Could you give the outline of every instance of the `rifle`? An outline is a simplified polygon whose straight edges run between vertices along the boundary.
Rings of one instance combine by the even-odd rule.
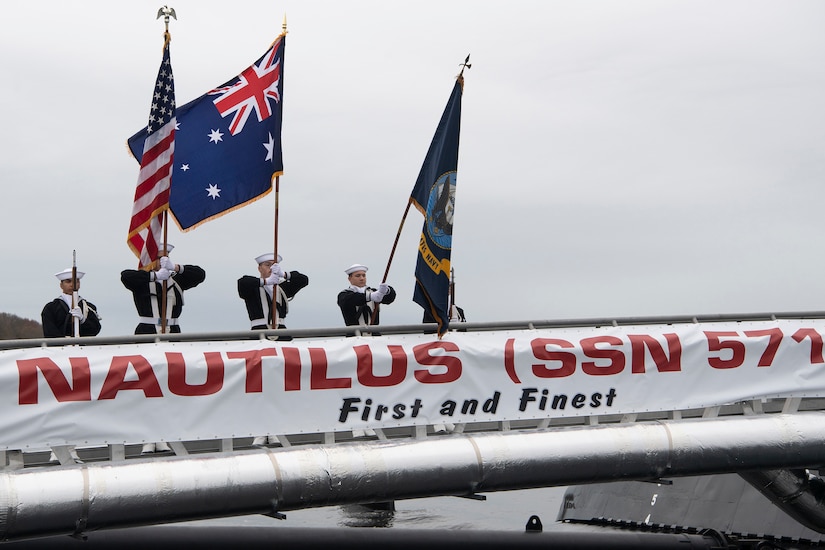
[[[456,305],[455,296],[455,278],[453,269],[451,266],[450,291],[450,305],[448,310],[451,322],[454,320],[462,322],[466,322],[463,310]]]
[[[455,306],[455,283],[454,270],[451,266],[450,284],[449,289],[449,295],[450,299],[449,306],[448,310],[450,319],[454,318],[453,317],[453,309]]]
[[[72,309],[78,306],[79,302],[78,293],[78,285],[76,261],[76,251],[73,249],[72,278]],[[73,337],[80,337],[80,319],[73,317]]]

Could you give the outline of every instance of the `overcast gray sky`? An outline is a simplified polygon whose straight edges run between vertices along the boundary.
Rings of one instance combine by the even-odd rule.
[[[173,0],[172,57],[179,106],[236,75],[264,52],[279,33],[286,13],[288,30],[284,75],[283,174],[281,179],[279,245],[284,267],[307,273],[311,284],[294,299],[286,323],[291,329],[342,325],[334,298],[346,284],[345,267],[356,262],[368,264],[371,284],[381,280],[404,208],[464,56],[471,54],[472,69],[466,71],[453,246],[458,301],[472,321],[825,310],[825,218],[825,2],[784,0],[478,1],[251,1]],[[138,168],[124,141],[146,123],[151,93],[161,54],[163,22],[155,19],[161,1],[49,1],[4,3],[0,31],[3,119],[0,180],[2,186],[0,310],[39,320],[42,306],[59,294],[54,273],[70,265],[73,248],[84,272],[81,294],[97,305],[103,317],[102,335],[131,334],[137,321],[130,294],[120,283],[119,272],[138,264],[125,242]],[[187,292],[181,323],[184,331],[243,330],[249,326],[235,279],[256,272],[255,256],[273,248],[274,194],[187,233],[169,229],[176,262],[200,264],[208,273],[204,284]],[[384,325],[419,322],[422,309],[412,302],[414,264],[422,217],[411,210],[388,277],[400,298],[381,312]]]

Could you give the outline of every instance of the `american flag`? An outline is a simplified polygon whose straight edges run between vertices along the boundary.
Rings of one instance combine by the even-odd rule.
[[[164,45],[162,62],[158,72],[146,132],[147,136],[144,143],[140,169],[135,195],[132,216],[127,241],[130,247],[139,259],[139,269],[149,269],[157,259],[162,236],[163,212],[169,208],[169,201],[175,139],[176,112],[173,77],[170,58],[168,37]]]

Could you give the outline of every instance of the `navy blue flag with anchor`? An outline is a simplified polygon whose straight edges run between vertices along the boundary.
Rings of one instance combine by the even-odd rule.
[[[233,79],[177,109],[177,127],[175,133],[174,158],[169,204],[171,212],[181,230],[186,231],[263,197],[271,191],[274,177],[283,173],[281,138],[285,36],[281,35],[261,58]],[[133,156],[140,162],[147,133],[145,128],[127,140]]]
[[[441,337],[449,328],[449,318],[450,261],[452,246],[453,222],[459,142],[463,77],[459,75],[429,148],[410,198],[411,202],[425,217],[419,244],[415,274],[416,282],[413,300],[431,314],[438,324],[438,333]]]

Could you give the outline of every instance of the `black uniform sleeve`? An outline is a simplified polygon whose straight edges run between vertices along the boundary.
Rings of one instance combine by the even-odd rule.
[[[121,273],[121,280],[124,286],[131,291],[141,290],[147,286],[150,281],[150,272],[141,270],[123,270]]]
[[[291,271],[289,279],[279,284],[279,286],[284,292],[288,298],[293,298],[300,290],[308,285],[309,281],[307,276],[297,271]]]
[[[338,294],[337,301],[339,307],[343,309],[345,308],[349,309],[358,307],[366,304],[366,297],[365,293],[356,292],[349,290],[343,290]]]
[[[185,264],[182,271],[173,276],[176,283],[184,290],[192,288],[202,283],[205,279],[205,272],[200,266]]]
[[[245,275],[237,280],[237,288],[239,297],[244,300],[255,299],[258,295],[258,290],[261,286],[261,278],[252,276]]]
[[[41,313],[41,319],[44,337],[49,338],[66,337],[66,317],[68,314],[55,300],[45,305]]]
[[[364,306],[366,302],[365,294],[346,289],[338,293],[337,303],[341,311],[346,326],[359,325],[359,320],[358,315],[360,306]]]

